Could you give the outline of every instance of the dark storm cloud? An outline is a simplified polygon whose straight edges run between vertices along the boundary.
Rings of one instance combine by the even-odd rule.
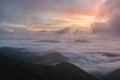
[[[110,35],[119,36],[120,38],[120,4],[119,6],[120,0],[106,0],[104,4],[102,6],[100,10],[100,12],[97,18],[96,17],[97,21],[101,20],[100,19],[99,15],[100,16],[101,15],[108,18],[108,21],[106,23],[98,22],[96,22],[96,23],[92,25],[93,29],[93,32],[98,33],[98,32],[101,33],[105,33],[107,35],[112,34]]]

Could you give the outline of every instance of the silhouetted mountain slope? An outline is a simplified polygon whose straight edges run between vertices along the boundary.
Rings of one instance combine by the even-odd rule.
[[[50,64],[55,64],[61,62],[69,60],[68,59],[68,58],[64,56],[60,53],[55,51],[49,52],[46,54],[42,56],[38,55],[40,56],[34,54],[38,54],[34,52],[30,52],[23,48],[19,48],[7,47],[0,47],[0,53],[4,53],[5,55],[10,56],[21,59],[21,60],[28,61],[34,63]]]
[[[38,78],[38,77],[32,70],[32,65],[29,63],[24,62],[16,59],[15,58],[11,58],[2,54],[0,54],[0,80],[40,80],[36,78]]]
[[[3,55],[5,54],[0,54],[0,80],[97,80],[96,78],[92,76],[85,72],[81,69],[72,64],[64,62],[63,62],[59,64],[53,65],[55,66],[51,65],[45,65],[37,64],[33,64],[26,62],[13,58]]]
[[[20,48],[8,47],[0,47],[0,53],[4,53],[5,55],[10,56],[21,59],[26,61],[30,61],[31,60],[31,56],[33,56],[33,52],[29,52],[25,49],[24,48]]]
[[[41,60],[38,61],[41,61],[42,64],[54,64],[66,61],[68,61],[68,58],[62,55],[61,53],[55,51],[50,53],[49,53],[39,57]]]
[[[56,76],[60,78],[60,80],[98,80],[96,78],[90,75],[81,69],[72,64],[64,62],[61,63],[56,65],[55,64],[55,68]]]
[[[110,73],[104,77],[103,76],[103,80],[120,80],[120,69],[118,69]]]

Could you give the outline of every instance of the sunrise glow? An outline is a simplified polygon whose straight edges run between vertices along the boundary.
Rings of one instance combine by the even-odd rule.
[[[66,2],[62,1],[54,2],[54,0],[52,1],[35,1],[34,3],[30,1],[31,2],[27,2],[29,3],[25,5],[21,3],[16,1],[17,4],[15,5],[16,7],[11,6],[13,3],[7,5],[5,9],[7,10],[5,11],[10,11],[11,9],[11,12],[6,12],[6,16],[8,17],[4,18],[8,20],[4,20],[1,22],[1,26],[6,26],[3,28],[10,28],[8,27],[15,29],[13,28],[26,29],[24,30],[33,32],[44,31],[52,31],[57,30],[68,27],[74,27],[78,29],[79,28],[84,28],[88,30],[93,22],[94,22],[97,15],[98,15],[99,9],[100,4],[103,3],[103,0],[84,0],[81,1],[77,0],[74,1],[70,0],[66,0]],[[101,18],[101,21],[105,22],[106,20],[107,19]],[[13,30],[11,29],[7,31],[9,32],[13,32]],[[15,9],[15,13],[14,11]]]
[[[31,27],[30,28],[26,28],[27,31],[37,32],[42,31],[52,31],[61,29],[61,27],[45,27],[47,28],[39,27],[33,27],[35,28]]]

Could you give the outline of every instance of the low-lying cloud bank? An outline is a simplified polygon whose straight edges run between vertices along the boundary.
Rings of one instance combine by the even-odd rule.
[[[54,40],[50,39],[52,40],[39,40],[35,42],[39,42],[50,43],[60,43],[60,41],[58,40]]]
[[[92,32],[95,33],[101,33],[106,35],[110,35],[120,37],[120,4],[119,6],[120,0],[106,0],[100,9],[99,13],[95,20],[96,20],[94,24],[92,26]],[[102,17],[102,19],[105,18],[104,21],[100,22],[102,21],[100,21]]]

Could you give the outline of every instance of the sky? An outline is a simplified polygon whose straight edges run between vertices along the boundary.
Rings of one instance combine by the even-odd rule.
[[[47,30],[45,31],[57,30],[68,27],[83,28],[90,27],[91,24],[98,13],[99,8],[100,6],[103,2],[103,0],[0,0],[0,31],[4,30],[3,29],[8,31],[9,32],[13,32],[16,28],[19,29],[24,29],[28,31],[34,31],[32,32]]]

